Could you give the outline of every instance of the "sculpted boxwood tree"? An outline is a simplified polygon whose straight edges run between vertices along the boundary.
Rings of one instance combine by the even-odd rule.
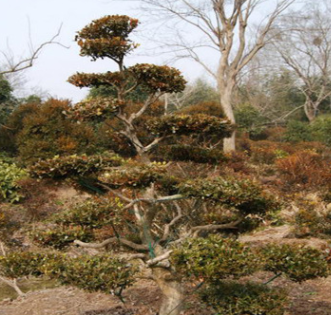
[[[83,238],[74,240],[74,244],[83,248],[93,248],[108,253],[90,257],[50,257],[39,269],[43,273],[56,277],[64,284],[71,284],[92,291],[102,291],[122,296],[122,291],[136,279],[147,278],[156,281],[164,296],[159,315],[179,315],[183,302],[183,280],[204,279],[211,289],[220,286],[220,280],[237,279],[265,266],[263,257],[264,253],[271,259],[274,251],[254,252],[247,246],[218,237],[208,235],[231,230],[239,231],[247,227],[251,216],[258,215],[262,217],[279,207],[278,203],[251,179],[218,176],[219,165],[226,160],[220,151],[192,148],[187,143],[184,149],[180,142],[187,136],[202,135],[223,137],[231,135],[232,127],[229,121],[202,113],[149,116],[161,94],[181,92],[185,86],[185,81],[178,70],[165,66],[142,64],[126,67],[124,63],[125,57],[137,47],[129,38],[130,33],[138,26],[138,20],[125,16],[107,16],[91,23],[78,33],[76,40],[81,48],[81,56],[91,56],[92,60],[108,58],[118,64],[118,71],[99,74],[76,73],[68,81],[79,87],[112,86],[116,95],[106,98],[95,98],[78,103],[67,115],[76,119],[100,121],[112,116],[119,121],[112,126],[127,139],[127,143],[134,148],[136,158],[128,160],[113,153],[102,156],[69,156],[41,161],[29,169],[33,176],[61,179],[70,177],[108,193],[89,200],[53,218],[58,227],[58,234],[53,231],[35,231],[33,238],[41,245],[62,248],[69,245],[60,238],[67,240],[78,234]],[[321,262],[313,266],[315,276],[322,276],[327,274],[326,262],[319,253],[313,253],[310,258]],[[171,146],[162,162],[152,162],[153,150],[161,143]],[[148,96],[143,103],[134,104],[130,95],[138,88],[143,89]],[[208,302],[221,310],[225,304],[217,305],[218,298]],[[267,269],[276,272],[278,265],[274,264]],[[172,156],[181,162],[171,163]],[[212,167],[214,174],[208,177],[208,172]],[[3,260],[9,265],[10,256]],[[203,153],[203,158],[193,157]],[[176,147],[182,154],[176,155]]]

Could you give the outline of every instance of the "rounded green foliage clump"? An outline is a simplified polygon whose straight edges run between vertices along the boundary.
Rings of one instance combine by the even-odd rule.
[[[313,248],[294,245],[278,245],[272,244],[261,249],[261,254],[265,260],[265,265],[264,269],[276,273],[280,272],[286,274],[292,281],[300,282],[318,277],[327,277],[329,273],[329,267],[326,258],[321,251]]]
[[[241,180],[230,178],[226,179],[226,178],[217,177],[212,179],[201,179],[188,181],[179,185],[179,191],[185,195],[191,197],[196,197],[213,201],[213,202],[237,209],[244,214],[264,214],[271,211],[276,210],[279,206],[277,202],[262,190],[261,186],[251,180],[245,179],[246,180]]]
[[[98,179],[102,182],[113,188],[125,187],[136,188],[144,188],[149,187],[151,183],[154,183],[161,180],[164,176],[166,172],[166,168],[164,166],[153,163],[148,165],[132,164],[128,163],[124,168],[118,169],[110,170],[102,174]]]
[[[274,288],[270,288],[263,284],[253,283],[226,282],[224,281],[216,285],[209,286],[200,293],[200,296],[204,302],[213,307],[217,315],[241,315],[245,314],[258,315],[264,314],[265,315],[283,315],[285,311],[284,307],[285,307],[288,299],[285,290]]]
[[[179,272],[185,276],[198,278],[210,283],[216,283],[223,279],[232,277],[237,278],[247,275],[249,275],[258,270],[261,266],[261,258],[247,246],[231,239],[225,239],[215,235],[208,238],[204,238],[190,239],[184,242],[180,248],[175,249],[171,256],[171,260],[174,264]]]
[[[114,154],[105,154],[103,155],[96,155],[88,156],[84,155],[78,156],[79,155],[63,156],[64,157],[57,156],[52,159],[44,160],[38,162],[33,165],[29,169],[30,174],[35,177],[46,178],[55,178],[53,179],[75,176],[82,176],[100,171],[105,168],[109,167],[120,166],[122,163],[122,159],[118,155]]]
[[[58,280],[65,285],[73,285],[79,288],[92,292],[99,291],[109,293],[115,293],[124,289],[133,284],[135,280],[134,276],[137,270],[122,260],[113,257],[109,254],[99,256],[81,256],[73,258],[69,257],[63,257],[62,259],[48,260],[43,266],[42,271],[47,275]]]
[[[119,211],[123,208],[123,204],[117,199],[106,200],[102,200],[90,199],[82,203],[76,204],[73,208],[68,211],[55,215],[54,222],[57,224],[68,226],[79,226],[88,228],[93,229],[97,229],[110,224],[118,224],[120,219],[119,215]]]
[[[19,191],[20,185],[19,187],[18,181],[22,179],[27,176],[27,172],[13,164],[6,163],[0,160],[0,200],[3,199],[4,201],[15,202],[19,201],[22,196],[20,195]]]
[[[5,277],[13,279],[28,276],[39,276],[43,274],[40,270],[41,266],[45,263],[50,256],[45,254],[33,252],[15,252],[7,254],[6,256],[0,256],[0,274]]]
[[[37,244],[44,246],[49,246],[60,250],[68,246],[76,240],[80,240],[84,242],[89,242],[94,240],[94,236],[93,232],[89,229],[84,229],[80,227],[72,227],[66,228],[59,226],[52,229],[44,230],[37,230],[31,233],[31,237],[33,241]]]
[[[119,107],[123,105],[123,102],[113,98],[98,97],[96,98],[84,100],[76,104],[75,105],[68,115],[75,119],[87,119],[97,121],[102,121],[118,112]]]
[[[149,64],[138,64],[128,68],[128,72],[132,73],[138,84],[143,86],[147,88],[151,93],[160,92],[173,93],[177,93],[182,92],[185,88],[186,81],[181,74],[180,71],[174,68],[166,66],[160,66]]]
[[[126,55],[133,51],[138,45],[131,42],[128,38],[129,34],[138,26],[138,20],[124,15],[114,15],[110,16],[107,16],[93,21],[79,32],[75,39],[80,47],[81,49],[80,56],[90,56],[93,60],[108,58],[120,63]]]
[[[331,236],[331,211],[323,213],[319,213],[313,209],[302,209],[296,213],[295,218],[295,233],[297,237],[303,237],[307,236],[322,237]]]

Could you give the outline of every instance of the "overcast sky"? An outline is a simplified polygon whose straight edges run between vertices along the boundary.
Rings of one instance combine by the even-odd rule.
[[[75,102],[84,98],[88,91],[87,89],[80,89],[66,82],[69,76],[77,72],[103,72],[116,70],[115,65],[109,60],[91,62],[89,57],[79,57],[79,47],[74,41],[75,33],[95,19],[108,15],[121,14],[139,18],[142,22],[137,29],[135,41],[141,43],[139,49],[126,60],[126,65],[145,62],[147,63],[164,64],[168,62],[168,56],[153,56],[152,50],[146,50],[150,44],[144,37],[148,28],[152,30],[151,25],[146,25],[139,9],[139,1],[121,0],[0,0],[1,9],[0,28],[0,52],[10,53],[18,59],[29,54],[30,37],[35,48],[47,41],[54,36],[62,24],[61,32],[57,40],[68,49],[55,44],[45,47],[34,66],[24,73],[25,78],[24,91],[25,95],[35,94],[35,89],[47,92],[51,96],[70,99]],[[189,60],[183,60],[170,65],[180,69],[188,81],[192,81],[200,76],[208,77],[200,66]],[[261,12],[263,17],[263,10],[268,11],[270,4],[276,0],[268,0],[263,3]],[[216,69],[218,58],[213,58],[206,55],[210,65]],[[156,27],[151,33],[157,37],[159,29]],[[0,54],[0,67],[5,59]],[[187,36],[195,36],[194,32]]]
[[[75,33],[93,20],[106,15],[123,14],[139,18],[137,7],[137,1],[85,0],[0,0],[1,8],[0,31],[0,51],[11,52],[17,58],[29,54],[29,35],[35,47],[48,40],[55,34],[62,24],[61,33],[57,40],[67,47],[67,49],[57,45],[48,46],[43,50],[34,67],[25,72],[25,94],[32,94],[36,88],[60,98],[67,98],[78,101],[86,95],[87,89],[79,89],[66,82],[68,77],[78,71],[83,72],[102,72],[116,69],[111,61],[103,61],[91,62],[88,57],[80,57],[78,46],[74,41]],[[166,62],[166,57],[140,56],[145,53],[143,38],[138,38],[142,44],[140,49],[128,59],[128,64],[133,64],[137,62],[144,62],[162,64]],[[202,69],[193,70],[187,62],[182,62],[174,65],[183,71],[185,76],[191,78],[203,75]],[[144,31],[144,26],[142,22],[137,30],[138,34]],[[0,55],[0,66],[4,59]]]

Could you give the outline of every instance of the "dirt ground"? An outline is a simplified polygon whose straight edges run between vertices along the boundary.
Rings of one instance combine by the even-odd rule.
[[[160,305],[162,297],[160,292],[156,286],[150,281],[141,281],[125,292],[125,305],[115,296],[99,293],[87,293],[76,288],[68,287],[64,287],[28,292],[25,297],[12,300],[8,299],[0,302],[0,315],[134,315],[157,315],[157,311]],[[190,299],[183,301],[183,314],[188,315],[198,314],[201,315],[208,315],[212,313],[191,296]],[[190,290],[186,293],[190,295]]]

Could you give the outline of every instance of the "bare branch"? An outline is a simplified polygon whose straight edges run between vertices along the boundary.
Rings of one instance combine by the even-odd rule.
[[[161,255],[147,261],[146,263],[148,266],[152,266],[157,264],[169,258],[171,254],[174,251],[172,250],[169,251]]]
[[[17,280],[16,279],[10,280],[9,280],[5,278],[0,276],[0,280],[5,283],[9,286],[13,288],[17,293],[20,296],[25,296],[25,293],[22,292],[20,288],[19,288],[17,284]]]
[[[19,72],[27,69],[33,66],[35,62],[38,58],[41,52],[46,46],[54,44],[59,45],[63,47],[68,48],[57,41],[56,42],[56,38],[59,36],[61,31],[62,25],[61,25],[57,32],[50,40],[45,42],[40,45],[35,49],[31,48],[31,55],[15,63],[9,55],[2,51],[1,53],[5,59],[7,63],[7,69],[2,71],[0,71],[0,75],[2,75]]]
[[[177,202],[174,203],[174,204],[177,210],[177,216],[173,218],[171,222],[169,224],[165,225],[164,232],[162,237],[160,241],[161,242],[166,241],[170,233],[170,228],[178,222],[183,216],[181,207],[179,206]]]
[[[85,248],[91,248],[98,249],[103,248],[110,244],[117,243],[115,242],[120,242],[120,243],[138,251],[148,251],[149,249],[147,246],[139,244],[137,244],[128,240],[122,238],[112,237],[114,238],[110,238],[100,243],[86,243],[79,240],[75,240],[74,243],[75,244]]]
[[[236,221],[225,224],[219,224],[221,225],[213,224],[202,226],[196,226],[191,228],[191,231],[195,233],[193,234],[196,235],[200,232],[203,231],[211,231],[225,229],[237,229],[237,225],[241,223],[243,220],[243,218],[241,218],[237,220]]]

